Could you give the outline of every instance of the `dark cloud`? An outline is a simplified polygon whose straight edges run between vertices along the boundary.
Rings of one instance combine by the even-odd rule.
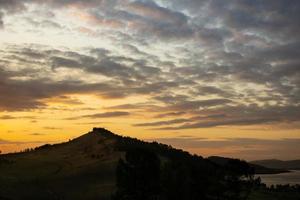
[[[184,137],[164,138],[160,138],[156,140],[169,144],[173,144],[177,146],[181,144],[185,145],[190,144],[187,146],[183,146],[186,148],[216,148],[220,147],[224,148],[229,147],[241,147],[241,146],[245,147],[263,145],[263,146],[270,145],[291,145],[296,146],[300,139],[295,138],[291,139],[279,139],[279,140],[252,138],[226,138],[218,140],[209,140],[205,138],[197,138],[192,136],[190,137]]]
[[[20,1],[16,0],[0,0],[0,29],[3,28],[4,25],[3,18],[5,14],[11,14],[23,11],[25,8],[24,4]]]
[[[249,106],[224,106],[217,108],[212,109],[208,108],[197,111],[198,110],[191,111],[188,113],[192,113],[195,115],[192,117],[180,118],[169,120],[163,120],[159,121],[136,124],[133,126],[139,126],[152,127],[153,130],[178,130],[189,129],[206,128],[224,126],[238,126],[261,125],[278,125],[281,123],[290,123],[291,128],[293,126],[292,122],[299,122],[300,114],[299,116],[300,106],[279,107],[281,106],[266,106],[262,107],[255,105],[251,105]]]
[[[201,86],[197,91],[198,94],[205,95],[215,95],[229,98],[233,98],[234,96],[234,92],[230,92],[233,90],[231,89],[226,88],[225,90],[214,86]],[[227,90],[232,90],[230,91]]]
[[[153,128],[153,130],[160,130],[175,129],[173,130],[180,129],[190,129],[184,126],[187,126],[187,124],[191,125],[191,123],[199,121],[203,121],[203,125],[204,124],[206,123],[208,127],[212,126],[210,127],[219,126],[215,124],[213,125],[207,123],[213,122],[211,121],[212,119],[214,123],[215,122],[222,120],[226,119],[228,117],[224,114],[215,114],[211,115],[202,115],[186,118],[178,118],[170,120],[161,121],[157,121],[153,122],[145,123],[134,124],[133,126],[150,127],[157,127],[169,125],[174,125],[186,123],[186,124],[175,127],[169,127],[157,128]],[[160,116],[166,117],[180,115],[182,114],[179,112],[176,113],[172,113],[170,116],[171,113],[161,114]],[[199,128],[207,128],[205,127],[196,127]]]
[[[299,151],[298,144],[300,142],[299,138],[281,139],[276,140],[270,139],[248,138],[226,138],[218,140],[209,140],[204,138],[190,137],[175,137],[171,138],[159,138],[154,140],[164,143],[169,144],[178,148],[190,149],[191,151],[200,153],[204,149],[209,149],[215,152],[224,152],[218,154],[220,155],[234,157],[244,158],[248,160],[266,159],[267,158],[271,159],[277,157],[284,157],[287,159],[298,159],[294,155],[299,155]],[[231,149],[231,151],[227,152],[226,149]]]
[[[44,128],[43,126],[43,129],[50,130],[61,130],[63,128],[53,127],[49,126],[45,126]]]
[[[189,122],[189,119],[173,119],[175,120],[162,121],[147,123],[134,124],[134,126],[150,127],[157,126],[169,125],[176,124],[180,123]]]
[[[7,120],[22,119],[32,119],[30,120],[37,118],[33,116],[18,116],[6,115],[2,115],[1,117],[0,115],[0,119],[3,120]]]
[[[162,118],[169,117],[180,116],[185,114],[187,113],[183,111],[181,112],[170,112],[156,115],[155,118]]]
[[[208,107],[211,107],[223,105],[230,103],[232,103],[232,101],[228,99],[211,99],[207,100],[189,101],[182,101],[169,106],[169,109],[174,110],[197,110]]]
[[[93,119],[100,118],[106,118],[123,117],[128,116],[132,113],[119,111],[115,111],[113,112],[98,113],[89,115],[84,115],[76,117],[67,118],[67,120],[75,120],[85,118],[89,118]]]
[[[274,34],[280,36],[283,34],[287,35],[291,34],[294,38],[295,36],[293,32],[298,30],[299,32],[299,27],[294,26],[298,23],[296,19],[299,15],[300,6],[299,2],[291,0],[285,1],[276,0],[274,1],[269,0],[261,2],[257,1],[236,1],[232,3],[233,7],[231,8],[223,6],[224,9],[227,9],[231,12],[227,12],[225,20],[226,23],[231,26],[238,29],[250,29],[259,31],[273,35]],[[252,11],[257,12],[255,15],[251,14]],[[278,27],[280,27],[280,31],[276,32]],[[271,15],[271,18],[266,16]]]
[[[1,0],[0,3],[0,9],[1,9],[7,12],[17,12],[23,10],[24,8],[23,2],[16,0]]]
[[[0,139],[0,145],[14,145],[29,144],[36,144],[47,143],[47,141],[32,141],[28,142],[18,141],[13,141]]]
[[[15,117],[8,115],[4,115],[0,117],[1,120],[8,120],[15,119]]]
[[[184,2],[180,1],[135,1],[125,2],[117,0],[112,1],[102,0],[92,0],[88,1],[76,0],[61,1],[53,0],[42,1],[32,0],[19,1],[15,0],[2,0],[0,3],[2,9],[6,12],[17,12],[25,9],[25,4],[43,4],[58,9],[66,8],[70,6],[81,8],[93,21],[105,26],[111,26],[117,28],[116,24],[130,24],[123,27],[131,30],[134,35],[136,33],[149,36],[155,36],[166,39],[175,38],[187,38],[194,37],[198,35],[202,41],[207,41],[222,44],[226,35],[230,34],[232,28],[238,31],[256,31],[264,35],[268,34],[273,37],[282,38],[285,36],[292,36],[288,40],[294,40],[295,34],[299,29],[298,22],[300,6],[299,3],[293,0],[283,1],[278,0],[256,1],[240,1],[236,0],[232,1],[226,0],[221,2],[217,0],[208,1],[203,1],[189,0]],[[215,29],[211,29],[208,25],[213,23],[221,25],[221,28]],[[89,11],[89,8],[94,8],[93,11]]]
[[[158,21],[162,21],[165,23],[183,24],[187,23],[187,16],[186,16],[182,13],[173,11],[158,5],[153,1],[143,1],[145,2],[139,1],[135,1],[126,6],[128,7],[127,8],[135,13],[144,17],[147,17]]]
[[[101,53],[102,59],[73,52],[54,50],[39,50],[27,48],[12,50],[7,57],[7,67],[0,70],[0,75],[2,84],[0,87],[0,93],[5,94],[1,99],[0,109],[5,110],[16,110],[42,108],[46,106],[43,100],[54,97],[61,102],[76,103],[82,103],[71,99],[61,98],[69,94],[76,94],[81,93],[86,94],[90,93],[97,94],[105,98],[121,98],[135,94],[147,94],[157,92],[164,89],[177,86],[176,82],[161,82],[157,80],[159,82],[150,81],[153,76],[159,76],[158,71],[150,67],[145,67],[145,71],[143,71],[143,66],[131,67],[113,60],[117,57],[109,57]],[[54,69],[53,73],[58,73],[57,70],[61,67],[72,69],[84,70],[87,73],[101,75],[111,79],[110,81],[104,81],[97,83],[92,83],[76,80],[69,80],[55,81],[50,78],[38,78],[45,73],[49,73],[49,70]],[[41,69],[33,70],[26,69],[17,71],[9,71],[8,68],[12,62],[11,59],[22,62],[22,63],[39,67],[39,65],[45,66]],[[95,55],[99,56],[99,49],[94,49],[90,51]],[[137,80],[145,80],[149,79],[148,83],[141,84],[136,81]],[[17,77],[26,77],[26,80],[14,79]],[[34,80],[30,77],[36,77]],[[43,59],[43,62],[38,61]]]
[[[156,128],[156,130],[176,130],[189,129],[204,128],[208,128],[222,126],[234,126],[253,125],[265,124],[276,121],[279,119],[275,119],[257,118],[255,119],[226,119],[223,121],[212,121],[193,123],[188,123],[180,126],[174,127],[170,127]]]
[[[36,136],[42,136],[46,134],[38,133],[32,133],[29,135]]]
[[[2,29],[4,25],[3,18],[2,20],[3,14],[4,13],[0,12],[0,29]]]
[[[279,106],[270,106],[260,107],[256,105],[249,106],[225,106],[220,108],[212,109],[203,109],[205,110],[194,112],[197,113],[202,114],[202,115],[186,119],[187,123],[181,125],[168,127],[154,128],[157,130],[180,130],[185,129],[206,128],[222,126],[236,126],[259,125],[266,125],[270,124],[275,125],[279,123],[298,122],[300,117],[299,113],[300,107],[298,106],[281,107]],[[152,124],[152,126],[161,125],[157,122]],[[202,116],[206,113],[206,115]],[[162,121],[162,125],[164,125]]]
[[[169,9],[160,6],[153,1],[135,1],[125,6],[126,12],[127,12],[126,16],[131,16],[135,15],[134,19],[131,18],[130,22],[131,22],[130,28],[134,29],[139,31],[138,34],[147,35],[145,36],[150,37],[155,36],[159,38],[169,39],[176,38],[178,39],[183,38],[188,38],[193,36],[193,32],[192,28],[188,24],[188,17],[180,12],[173,11]]]
[[[105,107],[103,108],[105,109],[112,110],[110,109],[117,110],[143,110],[141,111],[146,110],[153,108],[154,108],[158,107],[152,104],[146,103],[137,103],[135,104],[123,104],[115,106]]]
[[[82,117],[89,118],[103,118],[116,117],[127,116],[131,114],[128,112],[114,111],[116,112],[96,113],[98,114],[89,115],[85,115]]]
[[[95,84],[84,84],[79,81],[67,81],[54,82],[50,80],[44,79],[31,80],[23,81],[10,79],[2,79],[2,83],[0,87],[0,93],[4,94],[0,100],[0,110],[6,110],[10,111],[19,110],[24,110],[42,108],[47,106],[43,100],[54,97],[58,97],[63,95],[72,94],[97,92],[101,93],[105,96],[109,96],[112,94],[105,94],[112,90],[111,86],[107,84],[103,83]]]
[[[59,29],[61,30],[65,28],[59,24],[51,20],[35,20],[31,18],[26,18],[27,22],[29,23],[36,28],[46,28]],[[53,17],[52,15],[51,17]]]

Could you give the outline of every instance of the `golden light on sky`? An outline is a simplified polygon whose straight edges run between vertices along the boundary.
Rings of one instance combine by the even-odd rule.
[[[5,0],[0,3],[0,150],[5,153],[17,151],[47,143],[56,143],[76,137],[89,131],[94,127],[105,127],[113,132],[151,141],[155,140],[205,156],[218,155],[248,159],[272,158],[289,159],[299,158],[300,127],[299,78],[300,54],[299,19],[299,12],[289,8],[294,6],[284,2],[275,4],[264,2],[251,3],[247,1],[195,1],[133,0],[92,0],[88,1],[72,0],[61,1],[51,0],[43,1],[29,0],[23,1]],[[285,13],[285,9],[293,10]],[[253,16],[253,12],[261,14]]]

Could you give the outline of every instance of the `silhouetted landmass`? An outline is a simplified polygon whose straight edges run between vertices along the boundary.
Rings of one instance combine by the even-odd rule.
[[[249,194],[253,180],[254,171],[246,162],[235,159],[230,160],[225,166],[212,162],[208,159],[205,159],[200,156],[192,155],[187,152],[175,149],[167,145],[155,143],[147,143],[136,139],[126,138],[119,138],[117,145],[118,149],[126,152],[125,158],[120,160],[117,170],[117,190],[114,200],[132,199],[130,200],[146,199],[160,199],[164,200],[173,199],[177,200],[196,199],[237,199],[246,199]]]
[[[249,165],[253,167],[255,170],[255,174],[277,174],[290,172],[289,170],[283,169],[278,169],[270,168],[255,164],[249,163]]]
[[[254,170],[254,174],[276,174],[289,172],[291,172],[285,169],[277,169],[265,167],[260,165],[251,163],[246,163]],[[212,156],[208,158],[208,159],[220,165],[223,165],[231,161],[232,160],[231,158],[227,158],[216,156]]]
[[[96,199],[133,200],[242,200],[277,199],[284,196],[285,200],[299,199],[299,187],[284,186],[268,188],[258,179],[254,179],[255,168],[243,160],[218,157],[211,157],[207,159],[181,150],[172,148],[171,146],[154,142],[150,143],[127,137],[118,136],[107,130],[100,128],[94,128],[91,132],[68,142],[52,145],[47,144],[36,148],[13,154],[0,155],[0,199],[15,200],[40,199],[47,200],[70,200],[92,200]]]
[[[299,170],[300,168],[300,160],[295,160],[285,161],[273,159],[269,159],[271,160],[259,160],[250,162],[250,163],[255,164],[266,167],[276,169],[296,170]]]

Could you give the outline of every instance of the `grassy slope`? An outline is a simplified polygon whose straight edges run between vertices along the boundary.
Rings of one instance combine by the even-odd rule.
[[[10,199],[32,199],[33,195],[42,199],[76,199],[100,199],[108,199],[115,188],[115,167],[121,155],[122,154],[113,150],[115,140],[111,139],[107,139],[99,134],[90,133],[68,143],[56,145],[35,151],[24,153],[6,155],[5,158],[13,163],[0,165],[0,197]]]

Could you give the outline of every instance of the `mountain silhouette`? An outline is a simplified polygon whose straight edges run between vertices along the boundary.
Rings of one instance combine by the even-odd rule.
[[[29,199],[58,200],[64,199],[69,200],[106,200],[110,199],[117,200],[126,199],[135,200],[164,200],[225,199],[246,199],[249,195],[253,186],[257,183],[253,176],[256,168],[244,161],[236,159],[217,157],[204,158],[164,144],[145,142],[134,138],[119,136],[103,128],[94,128],[91,132],[64,143],[52,145],[48,144],[18,153],[5,154],[0,156],[0,200],[25,200]]]

